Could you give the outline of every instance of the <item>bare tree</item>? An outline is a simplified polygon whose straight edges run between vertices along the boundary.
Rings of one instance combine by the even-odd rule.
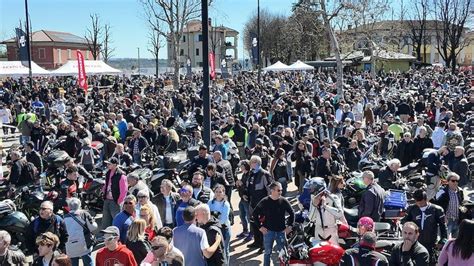
[[[92,56],[94,60],[97,60],[101,52],[102,40],[103,30],[100,23],[100,18],[98,14],[92,14],[90,15],[91,21],[91,27],[87,29],[85,36],[89,50],[91,51]]]
[[[435,2],[434,14],[437,20],[435,24],[437,45],[437,49],[440,55],[445,62],[447,67],[451,68],[452,72],[455,72],[457,64],[457,57],[463,48],[469,45],[470,40],[462,37],[466,31],[465,26],[469,21],[473,6],[471,0],[434,0]]]
[[[165,45],[162,38],[160,37],[163,37],[160,31],[155,29],[155,27],[161,27],[161,26],[158,20],[155,24],[151,25],[150,26],[148,37],[149,43],[148,51],[152,54],[155,59],[155,69],[156,77],[158,77],[159,73],[159,52],[161,48]]]
[[[113,42],[112,38],[111,37],[111,27],[108,23],[104,25],[103,37],[101,53],[103,58],[103,61],[107,63],[112,56],[115,50],[111,45]]]
[[[417,61],[421,62],[427,59],[422,57],[422,47],[426,47],[427,37],[427,20],[429,13],[429,4],[430,0],[413,0],[411,3],[411,12],[408,12],[410,19],[406,20],[404,24],[406,25],[409,32],[410,39],[415,53],[417,58]]]
[[[157,21],[161,22],[167,26],[167,29],[158,27],[155,29],[163,35],[168,37],[168,40],[171,45],[172,50],[171,63],[173,65],[174,71],[173,84],[175,88],[179,88],[179,68],[181,67],[179,57],[179,46],[185,27],[190,20],[200,17],[201,5],[201,1],[197,0],[139,0],[143,7],[147,18],[151,24],[155,24]]]

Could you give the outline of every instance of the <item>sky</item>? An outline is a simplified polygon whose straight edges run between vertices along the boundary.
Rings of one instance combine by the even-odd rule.
[[[115,47],[114,58],[136,58],[140,47],[140,58],[153,58],[152,54],[148,50],[148,31],[142,7],[138,0],[28,0],[28,7],[33,31],[42,30],[61,31],[70,33],[83,37],[87,29],[91,25],[90,14],[98,14],[102,23],[110,23],[111,29],[113,43],[111,47]],[[244,23],[257,11],[257,0],[215,0],[209,11],[209,17],[213,19],[213,24],[223,25],[239,31],[239,58],[242,54],[242,40]],[[0,40],[5,40],[14,36],[14,28],[18,27],[20,18],[23,22],[25,17],[24,0],[0,0]],[[267,9],[273,13],[288,15],[291,13],[291,5],[296,0],[260,0],[260,6]],[[166,48],[160,50],[160,58],[167,58]]]

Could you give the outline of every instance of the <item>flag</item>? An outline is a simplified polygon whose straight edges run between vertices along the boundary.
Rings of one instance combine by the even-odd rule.
[[[257,34],[253,33],[250,33],[251,42],[251,46],[252,60],[253,64],[255,65],[259,64],[258,49],[258,43]]]
[[[19,49],[19,58],[20,60],[22,65],[26,67],[29,67],[29,44],[28,37],[25,32],[21,29],[20,28],[16,28],[17,41]]]
[[[215,64],[214,55],[211,51],[211,53],[209,53],[209,64],[211,69],[210,72],[210,76],[211,80],[214,80],[216,75],[215,70]]]
[[[78,49],[77,52],[78,70],[78,78],[79,86],[84,89],[85,93],[87,94],[88,87],[87,80],[84,63],[84,58],[82,54]]]

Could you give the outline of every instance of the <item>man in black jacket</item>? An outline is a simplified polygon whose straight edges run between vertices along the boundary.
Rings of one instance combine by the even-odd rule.
[[[413,192],[413,197],[415,200],[415,204],[409,206],[406,216],[402,219],[402,223],[410,221],[415,223],[420,229],[420,234],[418,241],[427,249],[431,256],[430,261],[435,261],[433,257],[434,251],[436,244],[440,244],[442,245],[446,242],[447,236],[447,228],[445,222],[445,215],[442,208],[435,204],[429,203],[427,200],[427,194],[424,190],[420,189]],[[437,242],[438,234],[438,228],[441,234],[441,238],[438,243]]]
[[[419,236],[419,227],[415,223],[411,222],[406,222],[403,226],[402,232],[403,236],[403,242],[395,245],[391,252],[390,265],[397,266],[402,266],[411,265],[415,266],[428,265],[429,263],[429,254],[426,248],[421,244],[417,241]]]
[[[215,218],[211,216],[211,213],[208,204],[200,204],[195,207],[195,213],[197,222],[200,228],[204,229],[206,233],[207,239],[210,246],[216,241],[216,236],[219,235],[224,238],[223,234],[222,234],[220,222]],[[206,258],[207,264],[216,266],[225,265],[225,261],[229,261],[227,257],[231,254],[225,254],[224,241],[221,241],[219,247],[210,258]]]
[[[363,194],[359,205],[358,210],[359,217],[367,216],[372,218],[375,222],[379,222],[381,218],[383,212],[383,208],[385,192],[381,186],[377,184],[374,180],[374,176],[373,172],[369,171],[365,171],[362,175],[363,181],[367,186],[366,190]]]
[[[359,247],[355,248],[347,249],[341,261],[341,266],[350,266],[367,265],[371,265],[388,266],[389,264],[386,256],[376,251],[375,250],[375,245],[377,241],[377,237],[374,233],[369,231],[365,233],[361,238]]]
[[[160,193],[151,199],[151,202],[157,206],[162,222],[163,226],[167,226],[174,229],[175,221],[175,215],[174,211],[177,203],[180,199],[180,195],[172,191],[173,185],[170,179],[163,179],[160,186]]]
[[[396,159],[391,159],[393,160],[388,161],[386,167],[382,168],[378,175],[378,184],[383,188],[386,190],[391,189],[397,189],[399,185],[395,182],[397,181],[399,176],[397,172],[401,165],[401,164],[400,160]]]
[[[207,204],[209,200],[213,199],[214,195],[214,194],[211,189],[204,186],[203,184],[204,178],[204,174],[200,171],[198,171],[193,174],[192,181],[193,193],[192,197],[197,200],[205,204]]]
[[[461,210],[460,208],[464,200],[463,190],[458,187],[460,176],[452,172],[447,175],[448,185],[443,188],[439,190],[435,197],[435,203],[442,207],[445,213],[447,222],[448,234],[451,234],[451,238],[456,238],[461,220],[460,221]]]
[[[460,146],[456,146],[454,151],[454,155],[450,161],[448,163],[449,169],[453,172],[459,175],[460,179],[459,180],[459,186],[462,187],[470,183],[470,179],[471,177],[469,171],[469,164],[466,157],[465,156],[465,151],[464,147]]]
[[[38,173],[43,173],[43,162],[41,158],[41,156],[38,152],[34,150],[34,143],[30,141],[25,145],[26,159],[27,162],[31,162],[36,168]]]
[[[141,165],[141,154],[144,148],[145,149],[148,145],[148,143],[145,138],[141,135],[141,131],[138,129],[133,129],[133,136],[132,138],[129,142],[128,147],[132,156],[134,164],[135,163]]]
[[[200,169],[202,170],[206,169],[207,165],[212,161],[212,157],[211,156],[207,154],[208,150],[207,146],[203,145],[202,144],[199,148],[199,154],[193,158],[191,160],[190,166],[188,169],[188,173],[189,175],[193,175],[196,171]]]

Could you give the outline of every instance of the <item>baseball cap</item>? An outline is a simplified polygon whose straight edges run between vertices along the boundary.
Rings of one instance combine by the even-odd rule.
[[[119,228],[115,226],[110,226],[105,229],[100,231],[107,234],[110,234],[114,236],[119,236],[120,234]]]

